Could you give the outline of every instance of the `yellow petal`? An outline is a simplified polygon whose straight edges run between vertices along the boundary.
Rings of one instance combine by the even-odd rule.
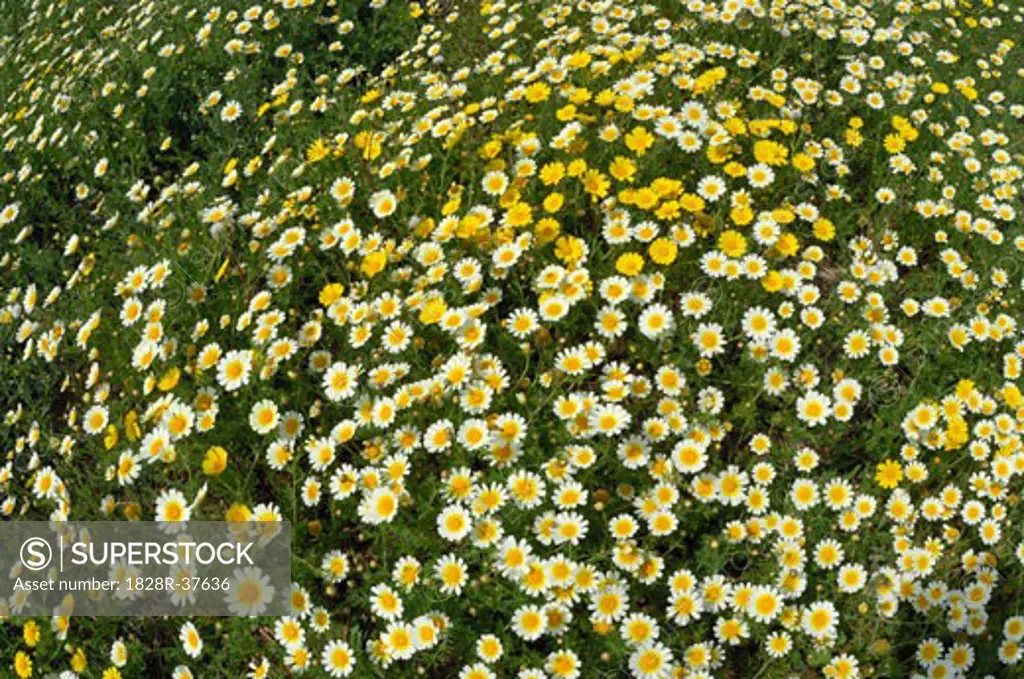
[[[208,449],[204,457],[202,468],[205,474],[213,476],[222,473],[226,467],[228,456],[227,451],[223,448],[219,446],[213,446]]]
[[[178,368],[174,367],[164,373],[158,384],[158,388],[162,391],[168,391],[174,388],[178,384],[180,376],[180,372]]]
[[[214,281],[219,282],[225,273],[230,262],[229,258],[226,258],[220,267],[215,275]]]
[[[126,435],[130,441],[134,441],[141,437],[141,431],[137,423],[138,417],[137,413],[133,410],[126,414],[124,422],[126,430]]]
[[[119,436],[117,428],[111,423],[107,428],[107,433],[104,439],[105,450],[110,450],[119,441]]]

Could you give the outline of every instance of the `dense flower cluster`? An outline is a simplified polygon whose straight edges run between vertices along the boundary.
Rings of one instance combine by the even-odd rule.
[[[1024,18],[1016,2],[831,0],[493,1],[432,5],[285,0],[262,3],[145,0],[128,8],[41,0],[21,9],[0,39],[5,95],[0,114],[0,321],[5,341],[0,511],[7,519],[290,520],[295,534],[291,617],[139,622],[151,635],[64,617],[3,623],[3,667],[23,679],[51,671],[113,679],[140,675],[157,658],[170,677],[427,676],[479,679],[731,677],[1010,676],[1024,653],[1020,484],[1024,472],[1022,366],[1024,66],[1013,38]],[[362,63],[386,19],[405,28],[403,50],[380,64]]]

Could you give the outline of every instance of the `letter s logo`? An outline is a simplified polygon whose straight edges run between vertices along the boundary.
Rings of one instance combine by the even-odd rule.
[[[22,545],[20,552],[21,563],[30,570],[34,571],[38,571],[47,567],[52,559],[52,549],[48,542],[44,539],[39,537],[33,537],[26,540]]]

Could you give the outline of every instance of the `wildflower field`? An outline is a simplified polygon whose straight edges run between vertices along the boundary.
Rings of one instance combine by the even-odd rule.
[[[468,679],[798,679],[1024,677],[1024,396],[1020,386],[1024,356],[1024,55],[1024,5],[1017,0],[431,0],[0,0],[0,513],[4,521],[291,521],[290,617],[23,618],[16,597],[0,603],[0,677],[229,679],[303,676]]]

